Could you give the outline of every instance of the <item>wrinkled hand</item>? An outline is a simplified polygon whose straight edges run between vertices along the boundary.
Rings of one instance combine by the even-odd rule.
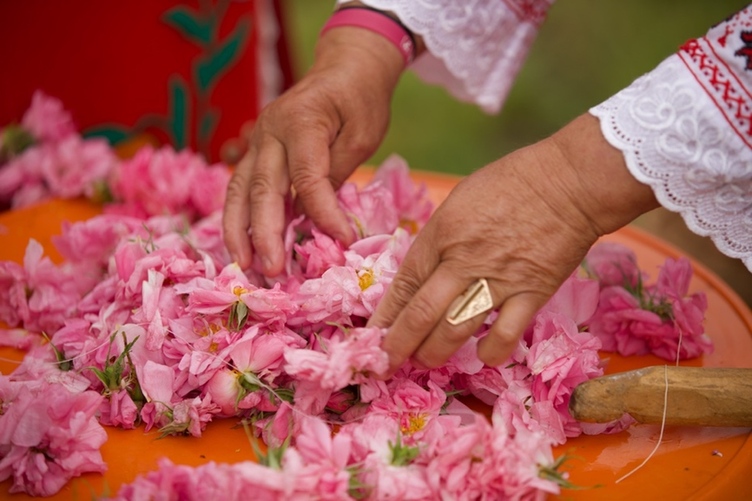
[[[273,276],[281,273],[284,263],[283,241],[285,201],[293,187],[299,206],[321,230],[347,244],[355,238],[343,211],[338,208],[335,191],[378,147],[388,127],[391,97],[404,65],[401,55],[385,38],[366,30],[347,27],[330,30],[320,40],[313,68],[300,82],[262,111],[249,138],[247,154],[237,166],[228,188],[223,221],[225,242],[232,257],[243,269],[251,266],[252,254],[248,233],[250,227],[253,247],[258,254],[266,275]]]
[[[487,278],[499,314],[488,334],[478,345],[478,355],[487,365],[496,366],[504,362],[515,348],[521,335],[535,314],[579,264],[599,236],[617,229],[657,204],[650,189],[634,180],[626,169],[620,152],[610,147],[601,136],[596,118],[585,115],[551,138],[506,156],[465,178],[450,194],[419,234],[369,324],[390,328],[382,346],[390,355],[390,375],[411,356],[417,365],[428,368],[439,367],[479,329],[486,315],[479,315],[454,327],[446,319],[451,302],[479,278]]]

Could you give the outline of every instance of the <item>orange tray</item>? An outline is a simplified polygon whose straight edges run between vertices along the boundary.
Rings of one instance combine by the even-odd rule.
[[[574,439],[555,449],[555,455],[568,454],[573,457],[566,464],[571,483],[585,488],[577,490],[565,490],[550,499],[579,500],[690,499],[695,500],[752,499],[752,430],[745,428],[667,428],[661,445],[656,454],[642,469],[619,484],[614,482],[643,461],[654,447],[660,428],[652,425],[636,425],[616,435],[584,436]],[[143,428],[128,431],[107,427],[109,438],[101,450],[108,467],[106,474],[87,474],[72,480],[51,500],[88,499],[102,495],[115,495],[122,484],[130,482],[138,475],[156,469],[158,458],[167,457],[176,463],[196,466],[210,462],[234,462],[253,459],[252,449],[243,431],[234,420],[218,420],[209,424],[202,438],[182,437],[158,438],[158,432],[143,433]],[[716,345],[714,353],[696,360],[688,361],[683,365],[711,367],[752,367],[752,313],[737,295],[709,270],[693,260],[694,274],[690,291],[704,291],[708,300],[706,329]],[[52,259],[59,262],[60,257],[51,245],[51,236],[59,233],[63,221],[80,221],[96,215],[99,209],[84,201],[53,201],[22,210],[0,214],[0,259],[21,262],[29,238],[37,238]],[[637,254],[640,267],[655,278],[658,266],[668,257],[680,257],[681,252],[657,238],[635,228],[627,227],[603,239],[627,244]],[[414,180],[427,183],[431,198],[438,204],[458,182],[458,177],[414,171]],[[629,357],[603,354],[608,359],[607,374],[652,365],[662,365],[666,362],[653,356]],[[0,349],[0,371],[5,374],[13,370],[24,353],[9,349]],[[0,484],[0,498],[27,499],[26,494],[9,495],[10,480]],[[370,177],[371,171],[363,170],[356,173],[354,180],[361,183]]]

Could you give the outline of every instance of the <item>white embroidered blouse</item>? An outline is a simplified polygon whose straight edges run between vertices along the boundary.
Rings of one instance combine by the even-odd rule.
[[[723,253],[742,260],[752,272],[752,5],[712,28],[705,36],[688,42],[655,69],[589,112],[600,119],[603,134],[612,145],[623,152],[629,170],[638,180],[651,186],[662,206],[681,214],[692,232],[711,238]],[[475,103],[489,113],[499,110],[553,0],[365,0],[366,5],[396,13],[405,26],[423,37],[427,50],[410,67],[426,82],[442,85],[457,98]]]

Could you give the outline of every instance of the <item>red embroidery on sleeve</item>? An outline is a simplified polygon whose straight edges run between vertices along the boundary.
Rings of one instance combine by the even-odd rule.
[[[547,11],[553,3],[554,0],[503,0],[512,11],[522,20],[539,26],[545,19]]]
[[[734,54],[737,56],[742,56],[746,58],[746,63],[745,70],[752,70],[752,31],[742,31],[740,35],[741,40],[745,46],[737,50]]]
[[[752,7],[748,7],[721,24],[711,29],[705,37],[688,41],[680,48],[678,55],[724,116],[730,125],[748,146],[752,147],[752,70]]]

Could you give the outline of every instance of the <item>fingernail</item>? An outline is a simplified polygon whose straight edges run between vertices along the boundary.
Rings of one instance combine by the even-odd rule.
[[[348,245],[355,241],[356,239],[353,232],[345,232],[339,231],[332,235],[334,239]]]

